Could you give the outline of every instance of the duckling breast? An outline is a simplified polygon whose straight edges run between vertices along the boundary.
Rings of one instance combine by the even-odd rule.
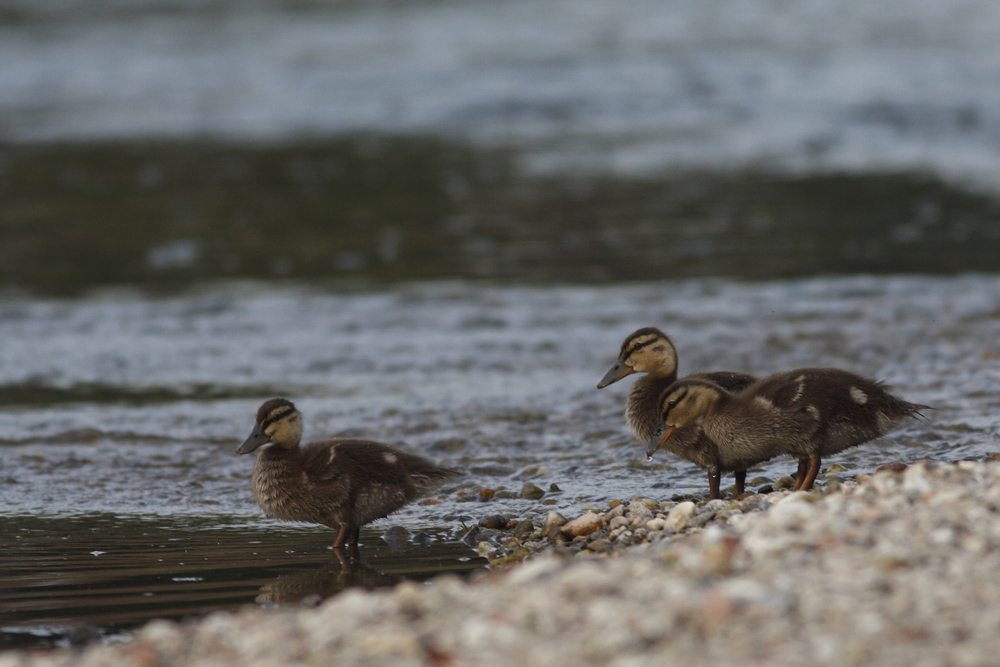
[[[258,456],[251,479],[252,489],[257,502],[267,516],[281,520],[316,523],[336,528],[344,522],[345,501],[348,497],[348,486],[339,475],[318,475],[298,448],[290,450],[272,446],[263,450]],[[328,457],[331,452],[324,452],[324,457]]]

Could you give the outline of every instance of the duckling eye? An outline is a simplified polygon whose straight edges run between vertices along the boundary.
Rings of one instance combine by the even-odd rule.
[[[669,400],[668,407],[671,408],[675,408],[679,401],[679,399],[674,399],[670,401]]]

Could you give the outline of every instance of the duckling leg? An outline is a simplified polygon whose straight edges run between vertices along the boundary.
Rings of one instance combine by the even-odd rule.
[[[734,472],[735,483],[734,492],[734,497],[737,497],[743,494],[745,490],[745,483],[747,474],[747,470],[738,470]]]
[[[709,498],[711,500],[721,498],[720,487],[720,479],[721,475],[718,466],[714,466],[708,469],[710,493]]]
[[[359,529],[348,523],[345,523],[340,525],[338,532],[333,545],[336,548],[351,544],[357,544],[360,532]]]
[[[802,484],[799,488],[799,490],[810,490],[818,474],[821,462],[821,458],[819,456],[809,457],[808,464],[808,470]]]
[[[808,458],[800,458],[798,461],[798,465],[795,484],[791,490],[794,492],[800,490],[803,482],[806,476],[809,460]]]

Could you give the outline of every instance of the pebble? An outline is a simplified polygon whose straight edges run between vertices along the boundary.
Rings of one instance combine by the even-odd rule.
[[[603,526],[604,522],[602,516],[593,512],[588,512],[564,524],[561,529],[562,534],[576,537],[589,535]]]
[[[694,503],[690,501],[685,501],[672,508],[666,519],[664,527],[668,527],[678,531],[682,530],[695,513],[696,507]]]
[[[631,502],[625,512],[626,517],[633,521],[637,519],[643,522],[653,518],[653,513],[651,509],[642,502]]]
[[[542,530],[542,534],[550,539],[554,539],[559,536],[559,529],[567,523],[567,518],[555,511],[548,512],[548,514],[544,522]]]
[[[623,516],[618,515],[611,519],[608,523],[609,528],[613,530],[630,524],[629,520]]]
[[[507,527],[508,519],[505,515],[492,515],[485,517],[478,522],[478,526],[485,528],[496,529],[504,529]]]
[[[513,531],[513,536],[522,540],[531,535],[534,530],[534,523],[529,519],[524,519],[517,524]]]
[[[520,497],[533,500],[541,499],[545,495],[545,491],[536,485],[530,482],[524,483],[520,492]]]
[[[71,664],[176,667],[200,664],[251,664],[266,667],[288,664],[477,664],[486,656],[496,664],[550,664],[597,665],[716,664],[721,656],[737,664],[801,664],[804,655],[814,664],[993,664],[1000,649],[1000,577],[1000,530],[995,519],[1000,503],[1000,467],[993,461],[909,466],[906,470],[847,479],[821,493],[776,492],[735,502],[680,502],[664,516],[641,500],[625,504],[621,514],[608,519],[613,510],[588,512],[569,522],[558,512],[550,512],[540,527],[525,517],[509,532],[475,525],[465,536],[501,572],[468,583],[455,576],[439,576],[429,585],[406,582],[393,589],[346,591],[312,609],[218,613],[192,623],[153,621],[124,644],[90,644],[86,648],[0,654],[0,666],[39,667]],[[579,521],[595,528],[557,546],[541,537]],[[633,529],[628,516],[636,503],[650,511],[650,517]]]

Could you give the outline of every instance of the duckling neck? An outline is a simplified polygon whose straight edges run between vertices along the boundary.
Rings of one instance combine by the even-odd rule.
[[[290,491],[303,488],[308,484],[308,477],[303,468],[302,453],[297,444],[291,447],[272,445],[265,448],[259,453],[252,475],[251,484],[255,498],[260,506],[268,516],[285,520],[301,520],[289,513],[295,504]]]
[[[663,391],[676,381],[676,372],[666,376],[648,375],[642,377],[634,384],[626,404],[625,418],[630,429],[640,441],[647,443],[651,440],[655,432],[659,418],[659,398]]]

